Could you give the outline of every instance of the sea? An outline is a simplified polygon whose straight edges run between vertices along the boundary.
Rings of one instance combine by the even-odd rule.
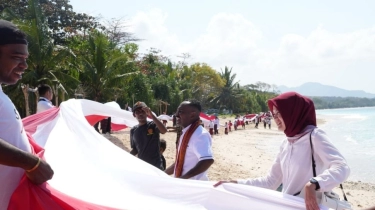
[[[375,107],[368,107],[364,108],[353,108],[337,109],[317,110],[316,112],[319,118],[323,119],[327,122],[318,127],[322,128],[328,135],[331,139],[331,142],[336,146],[346,159],[351,170],[351,174],[348,180],[366,182],[371,183],[375,183]]]

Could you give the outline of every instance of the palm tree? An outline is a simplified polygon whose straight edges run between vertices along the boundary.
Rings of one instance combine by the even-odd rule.
[[[80,73],[79,77],[82,85],[85,89],[89,98],[96,101],[104,102],[109,99],[112,99],[123,93],[121,92],[122,88],[125,84],[125,78],[133,74],[136,74],[134,67],[131,63],[132,61],[127,54],[123,52],[110,42],[106,35],[98,31],[93,31],[89,36],[88,40],[84,41],[79,53],[81,61],[80,68]]]
[[[217,97],[210,101],[212,102],[219,105],[221,108],[224,107],[228,109],[234,110],[236,107],[236,103],[237,99],[242,95],[240,94],[239,93],[239,89],[240,87],[238,82],[235,82],[236,74],[232,74],[232,68],[229,69],[226,65],[223,72],[223,69],[220,75],[225,82],[225,84],[221,91],[221,92]]]

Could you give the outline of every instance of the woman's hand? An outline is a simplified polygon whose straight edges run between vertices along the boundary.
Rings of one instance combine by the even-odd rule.
[[[233,183],[237,184],[237,181],[233,180],[227,181],[229,180],[225,181],[220,181],[213,185],[214,187],[218,187],[220,185],[224,183]]]
[[[318,210],[320,209],[316,199],[316,185],[309,182],[305,185],[305,201],[306,209],[309,210]]]

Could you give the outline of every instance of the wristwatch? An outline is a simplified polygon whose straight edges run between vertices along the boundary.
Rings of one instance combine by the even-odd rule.
[[[316,188],[315,190],[319,190],[320,188],[319,182],[313,178],[312,177],[309,181],[310,183],[315,184]]]

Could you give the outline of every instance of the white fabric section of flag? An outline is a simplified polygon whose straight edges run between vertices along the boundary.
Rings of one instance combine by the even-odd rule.
[[[111,116],[111,123],[113,123],[119,125],[124,125],[131,124],[135,125],[138,124],[138,121],[134,118],[133,113],[127,110],[122,110],[120,106],[117,102],[112,101],[112,102],[105,103],[105,105],[109,106],[114,108],[126,112],[128,116],[128,121],[120,117],[115,116]],[[131,121],[131,123],[128,122]],[[130,127],[132,127],[131,125]]]
[[[173,120],[173,117],[166,115],[159,115],[157,118],[160,120],[168,120],[166,121],[170,120],[169,121]]]
[[[114,116],[121,118],[131,126],[134,125],[134,117],[127,112],[95,102],[81,99],[72,99],[61,104],[58,116],[50,122],[39,126],[36,132],[33,136],[38,143],[45,148],[45,158],[53,168],[55,173],[53,179],[47,182],[54,188],[73,197],[96,204],[119,209],[213,209],[231,210],[254,209],[277,209],[281,210],[306,209],[303,199],[274,191],[248,186],[236,184],[224,184],[217,188],[213,187],[214,182],[178,179],[168,176],[164,172],[133,156],[113,144],[94,130],[85,119],[85,115],[93,115]]]

